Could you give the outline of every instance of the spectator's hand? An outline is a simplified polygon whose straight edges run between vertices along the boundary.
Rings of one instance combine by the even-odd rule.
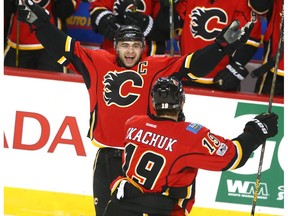
[[[253,120],[248,122],[245,126],[244,130],[245,132],[249,132],[256,135],[260,139],[263,144],[268,137],[274,137],[278,132],[278,115],[274,113],[262,113],[254,118]]]
[[[220,34],[216,37],[215,42],[221,47],[222,51],[226,54],[231,55],[238,49],[239,49],[245,44],[249,37],[250,33],[252,30],[254,25],[252,22],[248,22],[245,26],[240,29],[238,28],[240,24],[239,21],[235,20],[236,21],[231,22],[231,24],[223,29],[222,30]]]
[[[40,27],[45,23],[49,22],[50,20],[49,12],[41,7],[36,3],[35,3],[31,0],[25,0],[23,5],[21,0],[19,0],[19,4],[17,5],[18,15],[18,20],[30,24],[32,24],[39,28]]]
[[[145,14],[138,12],[132,12],[129,11],[125,12],[125,24],[128,25],[135,25],[139,27],[143,33],[145,37],[147,37],[151,31],[153,27],[153,19],[149,16]]]
[[[95,31],[100,33],[105,38],[112,40],[114,39],[114,36],[120,26],[120,24],[118,24],[118,21],[114,14],[110,11],[103,9],[104,10],[99,11],[91,16],[92,25]]]
[[[239,86],[241,81],[245,79],[245,78],[249,73],[247,69],[239,63],[232,60],[231,60],[229,64],[226,67],[226,68],[218,72],[216,76],[214,78],[214,82],[218,88],[218,89],[226,91],[235,91],[237,90]]]

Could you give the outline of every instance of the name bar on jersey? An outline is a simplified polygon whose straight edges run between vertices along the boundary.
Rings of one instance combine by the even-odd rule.
[[[173,145],[179,141],[162,135],[153,133],[149,131],[143,131],[145,130],[130,127],[127,134],[126,139],[133,141],[136,141],[143,144],[148,145],[161,149],[172,152],[173,150]]]

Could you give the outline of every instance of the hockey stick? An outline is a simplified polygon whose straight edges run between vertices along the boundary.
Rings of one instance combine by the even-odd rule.
[[[271,86],[269,102],[268,107],[268,113],[271,113],[274,94],[276,84],[276,80],[279,63],[281,52],[281,45],[283,41],[283,28],[282,28],[284,21],[284,7],[283,5],[281,21],[280,26],[280,37],[278,45],[278,50],[277,50],[275,63],[273,76]],[[254,193],[252,205],[251,214],[250,216],[254,216],[256,204],[258,196],[260,182],[262,167],[264,157],[265,147],[266,143],[264,142],[262,145],[260,158],[257,175],[256,180]]]
[[[20,39],[20,22],[17,18],[16,27],[16,47],[15,62],[15,66],[18,67],[19,65],[19,45],[20,41],[19,43]],[[22,0],[19,0],[18,3],[19,5],[23,5],[24,3],[23,4]]]
[[[20,22],[18,19],[16,25],[16,47],[15,62],[15,66],[18,67],[19,65],[19,48],[20,32]]]
[[[173,11],[174,7],[173,4],[173,0],[169,0],[169,16],[170,32],[170,55],[173,56],[174,56],[174,15]]]

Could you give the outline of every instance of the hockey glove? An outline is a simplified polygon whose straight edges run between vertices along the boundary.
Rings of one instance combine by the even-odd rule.
[[[226,67],[226,68],[218,72],[213,81],[215,83],[219,90],[230,91],[235,91],[237,90],[239,86],[241,81],[245,79],[245,78],[249,73],[247,69],[239,63],[232,60],[231,60],[229,64]]]
[[[149,16],[145,14],[138,12],[132,12],[129,11],[125,12],[125,24],[128,25],[135,25],[139,27],[143,33],[145,38],[146,37],[147,37],[151,31],[153,27],[153,21],[152,17]]]
[[[99,10],[98,10],[91,15],[91,20],[92,26],[95,31],[95,32],[99,32],[105,38],[110,39],[108,40],[113,40],[116,32],[120,26],[120,24],[118,24],[118,21],[114,14],[110,11],[103,9]]]
[[[221,33],[216,37],[215,42],[219,45],[221,49],[225,54],[232,55],[236,50],[240,48],[245,44],[249,37],[250,33],[252,30],[254,25],[252,22],[248,22],[245,26],[240,29],[238,28],[240,24],[240,22],[236,20],[234,20],[230,25],[222,29]]]
[[[22,0],[19,0],[19,3],[17,7],[18,13],[18,20],[30,24],[32,24],[38,28],[39,28],[44,24],[48,22],[50,22],[50,17],[49,12],[41,7],[36,3],[35,3],[31,0],[24,0],[24,4],[23,6]]]
[[[263,144],[267,138],[272,137],[274,137],[278,132],[278,115],[274,113],[262,113],[254,118],[252,121],[250,121],[245,125],[244,132],[248,132],[256,136],[259,141],[259,143]]]

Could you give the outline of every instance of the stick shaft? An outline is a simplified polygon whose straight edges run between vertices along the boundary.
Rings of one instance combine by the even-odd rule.
[[[282,13],[282,14],[280,26],[280,37],[278,45],[278,50],[277,50],[275,63],[273,76],[271,86],[269,102],[268,107],[268,113],[271,113],[272,109],[272,105],[274,94],[276,84],[276,80],[279,63],[281,52],[281,48],[283,37],[283,33],[284,13],[284,8],[283,6]],[[265,148],[266,143],[263,143],[262,145],[260,158],[257,175],[255,187],[253,200],[252,204],[251,215],[249,216],[254,216],[255,212],[255,209],[258,196],[260,181],[262,169],[263,162],[264,158]]]
[[[256,180],[256,182],[254,192],[252,207],[251,212],[251,216],[254,216],[256,204],[258,196],[260,182],[262,169],[263,162],[264,158],[265,146],[267,144],[263,143],[262,145],[260,159],[258,169]]]
[[[16,25],[16,49],[15,62],[15,66],[18,67],[19,65],[19,48],[20,32],[20,22],[18,19]]]
[[[174,8],[173,4],[173,0],[169,0],[169,16],[170,32],[170,55],[173,56],[174,54],[174,14],[173,12]]]
[[[278,45],[278,50],[276,54],[276,57],[274,71],[272,80],[270,96],[269,101],[268,109],[268,113],[271,113],[272,108],[272,104],[275,90],[277,74],[280,59],[281,51],[281,46],[283,38],[283,19],[284,15],[282,11],[282,18],[280,32],[280,37]]]

